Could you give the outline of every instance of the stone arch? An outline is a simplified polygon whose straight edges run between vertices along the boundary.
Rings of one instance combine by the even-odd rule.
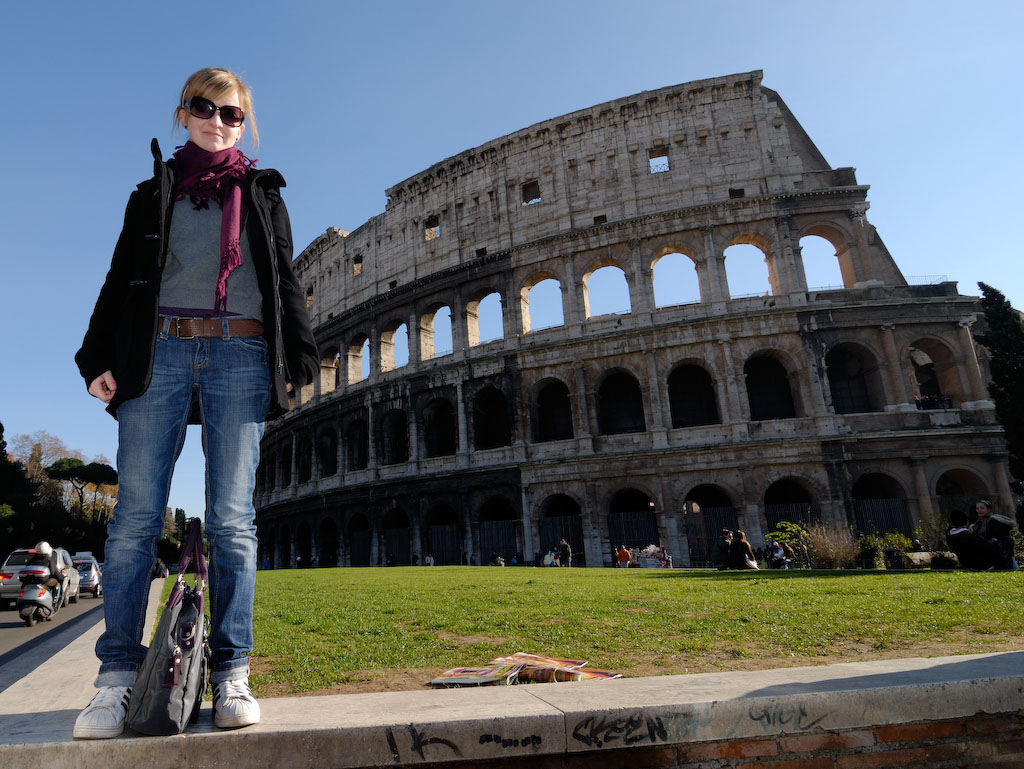
[[[969,514],[977,500],[992,497],[986,481],[973,470],[960,467],[955,467],[944,471],[937,479],[935,487],[935,493],[937,504],[936,509],[942,516],[947,517],[950,512],[957,509]]]
[[[266,461],[265,478],[266,489],[271,492],[277,489],[277,484],[278,455],[276,451],[271,451]]]
[[[914,528],[908,506],[904,486],[898,479],[886,473],[880,472],[865,472],[852,484],[851,495],[854,512],[854,524],[858,533],[881,533],[896,532],[911,536]]]
[[[703,483],[695,486],[685,495],[683,506],[689,556],[691,566],[711,566],[711,550],[714,542],[723,528],[733,531],[739,527],[738,516],[734,503],[734,496],[723,486],[712,483]]]
[[[347,347],[346,358],[347,384],[352,385],[364,380],[366,376],[364,372],[369,360],[369,348],[370,340],[368,335],[364,332],[358,332],[351,338]]]
[[[423,530],[424,544],[424,552],[433,556],[436,565],[456,565],[461,563],[464,556],[463,547],[463,525],[456,511],[448,505],[435,505],[428,512]]]
[[[361,513],[356,513],[349,518],[346,528],[350,566],[358,566],[367,567],[371,565],[371,555],[370,526],[366,516]]]
[[[572,439],[574,435],[571,398],[569,388],[561,380],[554,378],[545,378],[534,386],[534,439],[538,442]]]
[[[313,551],[313,541],[311,527],[307,521],[302,521],[297,525],[295,546],[296,562],[296,566],[300,568],[310,568],[312,565]]]
[[[333,427],[329,426],[322,429],[319,433],[317,443],[317,453],[321,477],[330,477],[337,474],[338,466],[338,442],[337,433]]]
[[[323,568],[340,566],[338,547],[339,539],[337,525],[332,517],[327,517],[322,520],[318,529],[317,547],[318,555],[318,565]]]
[[[580,503],[569,494],[555,493],[545,498],[539,506],[539,516],[536,521],[540,548],[537,556],[542,556],[564,538],[569,544],[576,560],[581,557],[585,566],[583,514]]]
[[[705,367],[699,363],[691,362],[679,363],[670,373],[667,382],[672,423],[672,428],[678,428],[717,424],[721,422],[714,380]]]
[[[613,547],[624,544],[629,548],[643,548],[651,544],[660,545],[662,541],[662,535],[658,528],[654,498],[645,492],[633,487],[618,489],[611,497],[608,508],[608,523],[609,541]]]
[[[276,568],[290,568],[293,566],[291,550],[292,550],[292,540],[291,529],[288,524],[283,524],[278,532],[276,547],[276,559],[275,557]]]
[[[524,283],[520,291],[520,302],[523,333],[563,326],[565,315],[563,285],[562,279],[553,272],[543,271],[531,275]]]
[[[385,373],[408,364],[409,357],[408,342],[408,326],[402,319],[391,319],[384,324],[379,343],[380,361],[380,370]]]
[[[422,436],[424,456],[429,458],[452,455],[456,453],[458,446],[458,436],[456,426],[456,412],[450,401],[443,397],[435,397],[424,406],[422,413],[423,425]]]
[[[420,328],[420,360],[426,360],[444,356],[452,353],[454,349],[454,319],[450,305],[440,302],[435,302],[428,305],[419,320]]]
[[[704,301],[696,253],[692,248],[675,246],[661,249],[650,265],[650,277],[653,291],[655,308],[659,308],[699,303]]]
[[[805,526],[820,519],[820,508],[813,495],[813,491],[803,479],[792,476],[785,476],[776,480],[767,487],[763,496],[764,512],[768,531],[774,530],[782,520]]]
[[[613,369],[604,376],[598,388],[598,421],[600,433],[607,435],[640,432],[646,431],[642,390],[639,380],[631,373],[622,369]]]
[[[281,471],[281,487],[285,489],[289,488],[292,483],[292,446],[290,442],[286,442],[282,447],[280,451]]]
[[[510,564],[514,555],[523,553],[523,537],[521,517],[516,507],[503,496],[490,496],[481,506],[478,513],[479,525],[479,557],[478,561],[481,565],[490,563],[494,554],[503,558],[506,564]]]
[[[951,408],[966,400],[955,354],[945,342],[936,338],[922,337],[912,342],[907,349],[907,358],[917,406],[922,409],[938,409]]]
[[[382,465],[389,465],[402,463],[408,461],[409,455],[408,419],[404,409],[392,408],[385,412],[380,421],[378,442],[380,461]]]
[[[783,293],[774,250],[770,237],[754,231],[750,231],[735,235],[728,240],[723,250],[726,275],[730,298],[734,299],[750,296],[767,296]]]
[[[884,388],[876,356],[867,346],[853,342],[843,342],[831,347],[826,355],[825,362],[833,409],[838,414],[875,412],[883,410],[886,403]]]
[[[345,431],[344,444],[345,466],[348,471],[356,471],[366,469],[369,461],[368,442],[368,430],[366,420],[362,418],[354,418],[348,424]]]
[[[496,387],[488,386],[479,390],[473,397],[472,418],[474,446],[478,451],[512,445],[512,427],[510,405],[504,393]]]
[[[297,482],[300,484],[308,483],[312,479],[313,465],[313,443],[308,436],[303,435],[299,438],[296,457],[296,466]]]
[[[324,350],[321,356],[321,390],[324,394],[332,392],[340,385],[338,370],[340,355],[336,346],[331,345]]]
[[[406,566],[412,563],[413,546],[409,516],[400,508],[393,508],[387,512],[382,523],[384,552],[384,564],[391,566]]]
[[[589,319],[603,315],[628,314],[632,313],[632,303],[630,297],[630,284],[629,273],[615,258],[607,257],[592,263],[586,270],[581,279],[584,317]],[[597,307],[592,307],[591,296],[591,288],[599,288],[600,300]]]
[[[774,352],[759,352],[749,357],[744,363],[745,387],[748,399],[751,421],[757,421],[791,418],[797,416],[796,404],[794,399],[789,370]]]
[[[499,291],[492,289],[485,289],[474,293],[466,304],[466,326],[468,346],[472,347],[504,338],[504,326],[503,297]]]
[[[802,228],[797,236],[802,252],[804,245],[803,241],[807,237],[818,237],[828,242],[833,248],[835,257],[838,263],[839,272],[844,288],[854,288],[858,281],[854,261],[854,239],[850,233],[831,222],[815,222]],[[804,262],[805,276],[807,272],[806,259]],[[808,282],[809,288],[815,288]]]

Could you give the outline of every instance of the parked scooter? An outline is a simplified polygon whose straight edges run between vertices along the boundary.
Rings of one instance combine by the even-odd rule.
[[[33,626],[37,621],[50,620],[60,607],[60,585],[52,590],[44,584],[50,579],[50,571],[48,567],[43,565],[30,565],[23,568],[19,576],[22,588],[16,603],[16,607],[21,617],[29,627]]]

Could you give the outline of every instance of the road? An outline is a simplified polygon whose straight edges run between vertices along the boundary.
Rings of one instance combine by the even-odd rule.
[[[0,692],[10,683],[44,662],[90,627],[103,620],[103,599],[82,595],[77,603],[69,604],[60,610],[51,621],[39,623],[29,629],[14,610],[0,610]]]

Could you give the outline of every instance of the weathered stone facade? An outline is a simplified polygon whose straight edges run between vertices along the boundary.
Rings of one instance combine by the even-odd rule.
[[[867,218],[866,191],[850,168],[831,169],[778,95],[761,85],[760,71],[649,91],[549,120],[449,158],[387,190],[387,210],[350,233],[331,228],[296,260],[324,360],[320,380],[298,392],[293,412],[267,426],[257,499],[262,561],[273,566],[411,563],[433,554],[435,562],[487,562],[492,553],[533,556],[566,536],[580,564],[610,565],[613,546],[663,543],[678,566],[706,564],[709,538],[723,526],[743,528],[755,546],[778,520],[849,521],[862,530],[904,530],[983,493],[1011,506],[1003,438],[985,389],[986,372],[969,332],[979,306],[950,283],[909,286]],[[725,249],[742,242],[762,250],[771,287],[763,296],[737,298],[729,293]],[[654,294],[654,265],[668,254],[684,254],[696,272],[700,302],[658,307]],[[820,292],[807,287],[799,239],[812,234],[834,245],[844,287]],[[594,272],[609,265],[620,269],[628,285],[629,313],[591,316],[587,285]],[[559,284],[563,324],[539,329],[530,323],[530,290],[548,279]],[[482,300],[495,294],[500,296],[502,339],[482,342],[478,317]],[[452,351],[440,350],[435,335],[439,308],[451,309]],[[396,341],[408,339],[408,362],[396,358]]]

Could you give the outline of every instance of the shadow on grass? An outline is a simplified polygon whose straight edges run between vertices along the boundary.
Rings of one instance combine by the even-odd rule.
[[[955,572],[946,570],[886,570],[882,569],[870,570],[849,569],[845,570],[817,569],[771,570],[729,570],[723,571],[695,569],[674,569],[656,573],[660,579],[681,578],[687,579],[702,578],[710,578],[720,581],[728,581],[747,580],[751,578],[781,580],[813,578],[831,578],[836,579],[863,576],[895,576],[928,574],[932,575],[951,574]]]

